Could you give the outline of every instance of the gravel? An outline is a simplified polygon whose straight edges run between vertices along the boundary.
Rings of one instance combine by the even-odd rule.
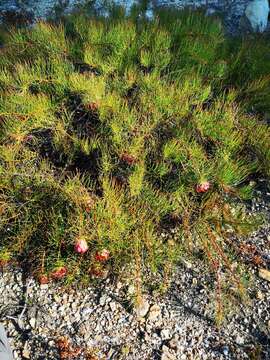
[[[241,21],[250,0],[150,0],[149,3],[146,15],[150,17],[152,16],[152,11],[154,7],[164,7],[173,6],[182,9],[188,7],[194,9],[201,8],[203,7],[208,15],[219,14],[224,21],[224,25],[227,33],[233,35],[237,34],[245,29],[242,28]],[[84,0],[68,0],[63,1],[55,0],[28,0],[24,1],[16,0],[2,0],[0,3],[0,20],[7,18],[13,21],[30,21],[35,18],[45,18],[52,13],[56,5],[62,4],[62,13],[66,13],[77,8],[78,4],[81,4],[85,2]],[[124,4],[128,11],[137,0],[115,0],[116,3]],[[102,1],[96,0],[96,8],[103,10],[102,5]]]
[[[6,269],[0,276],[0,320],[6,328],[15,359],[48,360],[60,359],[60,342],[63,337],[70,343],[70,349],[80,349],[79,354],[66,358],[75,359],[154,359],[171,360],[198,359],[202,360],[221,359],[260,359],[265,360],[270,358],[270,282],[258,276],[258,267],[248,265],[252,279],[247,287],[249,298],[246,303],[232,304],[226,310],[226,318],[220,327],[216,326],[214,319],[215,303],[213,296],[214,278],[209,274],[200,260],[183,260],[176,268],[169,289],[163,297],[154,290],[145,292],[140,307],[136,309],[133,305],[134,289],[131,284],[123,283],[116,279],[108,278],[96,284],[83,289],[75,288],[66,289],[55,283],[39,285],[33,278],[25,276],[22,270],[15,268]],[[270,256],[270,226],[267,224],[262,228],[244,240],[246,244],[256,245],[265,260],[264,268],[269,270]],[[250,211],[264,211],[269,220],[269,197],[265,181],[261,181],[256,197],[250,204]],[[243,260],[249,262],[243,254]]]

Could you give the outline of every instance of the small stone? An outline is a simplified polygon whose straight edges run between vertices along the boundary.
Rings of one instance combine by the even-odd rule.
[[[171,337],[170,330],[168,329],[164,329],[160,331],[162,332],[160,333],[162,341],[163,340],[167,340]]]
[[[22,352],[22,356],[27,359],[30,359],[30,352],[28,348],[27,342],[26,344],[27,346],[25,346]]]
[[[117,307],[115,302],[110,302],[109,306],[110,306],[111,311],[114,311],[112,312],[116,311]]]
[[[236,344],[241,345],[243,345],[245,341],[244,340],[243,336],[242,338],[239,334],[237,335],[235,340]]]
[[[228,356],[229,352],[229,347],[225,345],[225,346],[222,347],[222,351],[225,356]]]
[[[56,293],[53,297],[54,301],[58,303],[62,302],[61,301],[61,299]]]
[[[142,318],[144,318],[147,314],[149,310],[150,306],[149,302],[145,299],[142,299],[142,300],[138,307],[137,305],[136,311],[137,317]]]
[[[266,29],[267,25],[268,15],[269,11],[269,7],[268,0],[254,0],[250,2],[249,3],[245,11],[246,16],[250,22],[253,31],[258,32],[256,31],[262,32]]]
[[[83,336],[87,333],[87,329],[85,324],[81,324],[78,329],[78,334],[79,336]]]
[[[104,306],[106,302],[106,296],[102,296],[99,301],[99,304],[102,306]]]
[[[116,285],[116,289],[119,290],[123,287],[123,285],[119,280]]]
[[[169,342],[170,343],[168,343],[171,349],[177,349],[178,345],[178,336],[174,336]]]
[[[155,321],[161,314],[161,308],[157,305],[152,305],[149,312],[148,316],[148,320],[151,321]]]
[[[131,285],[129,285],[128,289],[128,293],[129,295],[133,295],[135,292],[135,287],[132,283]]]
[[[151,340],[150,336],[146,333],[145,332],[144,339],[146,342],[150,342]]]
[[[41,290],[45,290],[48,289],[48,284],[41,284],[40,287]]]
[[[188,269],[192,269],[192,264],[186,260],[185,259],[181,259],[182,264]]]
[[[270,282],[270,271],[266,269],[260,268],[259,271],[259,277],[260,277],[265,280]]]
[[[31,327],[34,328],[35,328],[36,324],[36,319],[35,318],[31,318],[29,322]]]
[[[262,300],[264,299],[264,294],[259,290],[258,290],[256,295],[257,297],[257,299]]]
[[[170,351],[168,347],[164,345],[163,344],[162,351],[161,360],[176,360],[176,356],[172,353]]]

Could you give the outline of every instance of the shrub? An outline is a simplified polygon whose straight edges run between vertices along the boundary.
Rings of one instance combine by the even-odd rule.
[[[252,62],[257,53],[251,54],[245,40],[236,42],[233,48],[224,37],[220,23],[201,14],[175,14],[171,17],[164,9],[151,21],[116,17],[96,20],[79,15],[67,18],[61,26],[41,22],[30,29],[14,30],[3,37],[5,41],[0,60],[0,183],[1,241],[0,262],[6,262],[17,259],[28,264],[32,271],[46,280],[64,278],[68,281],[102,276],[109,270],[117,273],[128,264],[139,294],[145,269],[150,268],[154,272],[163,270],[164,280],[182,252],[202,252],[212,271],[217,275],[218,289],[222,288],[219,273],[222,268],[238,288],[242,289],[239,275],[232,268],[231,263],[238,254],[231,245],[231,234],[238,235],[244,234],[258,224],[258,219],[247,214],[244,201],[252,196],[252,187],[249,183],[250,176],[259,172],[269,175],[270,143],[268,128],[261,120],[263,111],[269,107],[268,97],[261,97],[270,89],[267,71],[256,69]],[[177,235],[174,241],[162,237],[161,233],[173,226]],[[258,38],[256,46],[262,51],[268,46],[264,39]],[[82,238],[85,251],[74,251],[74,245]],[[97,261],[103,253],[109,254],[105,261]],[[249,77],[244,79],[243,70],[249,72]],[[265,58],[264,66],[269,68],[269,61]],[[250,113],[255,105],[256,113]]]

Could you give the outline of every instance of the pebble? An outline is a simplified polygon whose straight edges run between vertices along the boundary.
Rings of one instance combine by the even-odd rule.
[[[171,353],[168,347],[164,345],[162,347],[162,351],[161,360],[176,360],[176,358],[175,354]]]
[[[102,306],[104,306],[106,302],[107,298],[106,296],[102,296],[99,301],[99,304]]]
[[[239,335],[237,335],[235,340],[236,344],[241,345],[243,345],[245,342],[244,338],[238,334]]]
[[[168,342],[170,348],[172,349],[176,349],[178,348],[179,338],[176,334],[169,342],[169,344]]]
[[[259,276],[263,279],[269,282],[270,282],[270,271],[266,269],[262,268],[260,268],[259,271]]]
[[[259,290],[258,290],[256,295],[257,297],[257,299],[262,300],[264,299],[264,294]]]
[[[154,321],[158,319],[161,315],[161,310],[160,306],[156,305],[152,305],[149,312],[148,316],[148,320],[150,321]]]
[[[34,328],[35,328],[36,324],[36,319],[35,318],[31,318],[29,321],[31,327]]]
[[[223,346],[222,349],[223,354],[227,357],[229,354],[229,347],[227,346]]]
[[[115,302],[110,302],[109,305],[112,312],[115,312],[117,308],[117,306]]]
[[[132,284],[128,286],[128,291],[127,291],[129,295],[134,295],[135,293],[135,286]]]
[[[31,358],[30,351],[28,347],[28,343],[26,342],[23,350],[22,355],[24,358],[29,359]]]
[[[136,307],[136,314],[138,318],[144,318],[147,314],[149,310],[150,306],[149,302],[144,298],[140,301],[142,302]]]
[[[162,340],[166,340],[170,339],[171,336],[170,331],[169,329],[162,329],[160,335],[161,333],[161,338]]]

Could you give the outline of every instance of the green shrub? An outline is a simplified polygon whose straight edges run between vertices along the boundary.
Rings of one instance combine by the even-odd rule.
[[[5,39],[0,58],[0,207],[1,217],[0,232],[1,242],[0,261],[6,262],[18,259],[26,263],[36,275],[55,279],[64,266],[67,271],[66,281],[102,276],[107,269],[118,273],[124,266],[129,265],[130,275],[136,282],[139,296],[144,269],[150,268],[154,271],[163,271],[165,283],[172,266],[183,252],[203,252],[214,273],[223,268],[241,291],[240,275],[233,271],[230,265],[237,255],[230,245],[231,233],[244,234],[258,224],[258,219],[247,214],[243,201],[252,196],[252,188],[249,184],[250,175],[260,172],[269,175],[270,141],[268,128],[261,120],[264,110],[268,108],[269,81],[267,73],[268,59],[263,63],[264,69],[257,69],[261,61],[257,51],[253,53],[244,41],[236,41],[233,48],[223,34],[219,21],[197,14],[167,13],[164,9],[151,21],[116,17],[96,20],[79,15],[70,17],[61,25],[40,23],[29,29],[13,30]],[[74,250],[74,244],[81,239],[87,241],[89,248],[85,254],[79,256]],[[162,237],[161,233],[171,226],[175,227],[176,238],[172,241]],[[98,253],[105,249],[109,251],[109,260],[101,262]],[[268,44],[259,37],[257,44],[261,55]],[[257,111],[251,115],[250,110],[255,106]]]

